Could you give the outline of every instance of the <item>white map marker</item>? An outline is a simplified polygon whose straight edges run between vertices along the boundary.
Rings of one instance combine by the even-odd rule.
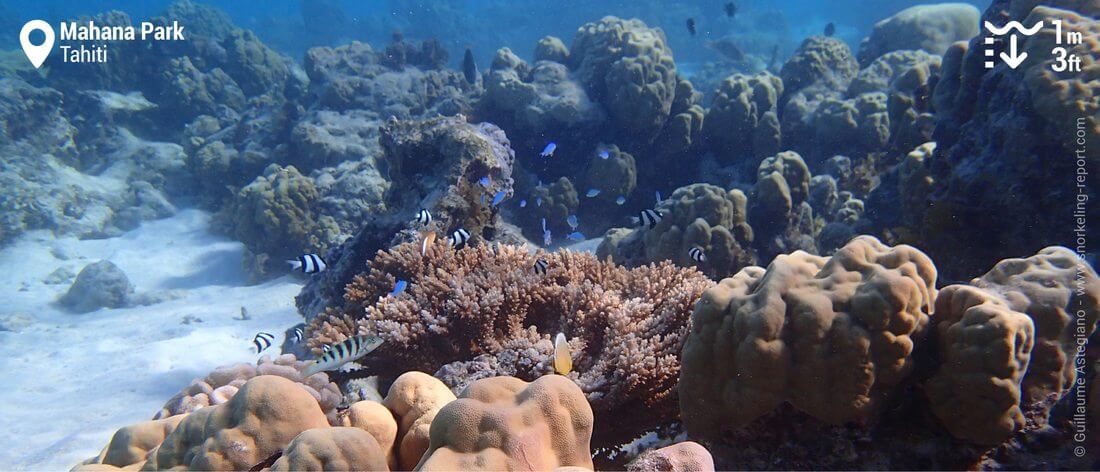
[[[55,33],[51,26],[46,22],[42,20],[31,20],[24,25],[20,33],[20,43],[28,59],[36,69],[42,65],[51,52],[55,38]],[[41,45],[33,45],[30,41],[30,33],[36,30],[42,31],[45,37],[45,39]]]

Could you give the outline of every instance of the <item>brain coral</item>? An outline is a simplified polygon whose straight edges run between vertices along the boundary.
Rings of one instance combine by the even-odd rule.
[[[906,377],[915,365],[912,356],[915,341],[924,335],[935,295],[936,268],[922,252],[908,246],[889,247],[866,235],[850,241],[829,259],[800,252],[778,256],[767,268],[749,267],[704,293],[692,316],[693,324],[682,354],[680,401],[683,424],[692,437],[713,439],[744,426],[785,402],[827,423],[867,423],[875,418],[878,400]]]
[[[205,470],[246,470],[286,447],[300,433],[309,429],[330,426],[315,399],[297,383],[282,377],[264,375],[248,380],[228,402],[198,410],[187,415],[183,419],[151,456],[145,467],[155,470],[178,468]]]
[[[669,260],[684,267],[696,267],[710,276],[727,276],[756,261],[750,246],[754,237],[753,229],[748,225],[746,209],[747,199],[743,192],[735,189],[728,191],[710,184],[693,184],[678,189],[656,208],[665,215],[654,228],[612,229],[596,251],[599,258],[612,257],[615,262],[633,267],[664,260]],[[694,247],[699,247],[706,255],[706,262],[695,262],[688,252]]]
[[[608,111],[617,126],[623,131],[641,136],[655,136],[668,118],[675,95],[676,69],[671,49],[667,46],[664,32],[658,28],[650,28],[638,19],[624,20],[608,15],[598,22],[584,24],[578,29],[570,49],[571,68],[577,71],[578,77],[588,90]]]
[[[470,362],[480,354],[496,357],[498,365],[520,378],[533,379],[551,371],[552,336],[562,331],[572,346],[574,371],[570,375],[587,395],[597,416],[610,418],[599,426],[596,435],[603,435],[605,444],[617,444],[676,416],[675,388],[679,365],[678,355],[692,303],[712,282],[695,270],[677,268],[668,263],[628,269],[601,261],[591,254],[565,251],[531,253],[526,248],[504,245],[478,245],[457,251],[438,241],[421,256],[420,244],[405,244],[377,254],[367,270],[346,287],[344,304],[312,320],[309,344],[314,348],[359,333],[375,333],[386,340],[380,348],[362,361],[371,373],[394,374],[410,370],[435,371],[447,363]],[[398,277],[410,283],[399,297],[387,297]],[[547,260],[548,270],[544,276],[533,271],[535,260]],[[623,413],[647,407],[648,415],[623,418]]]
[[[430,446],[417,466],[417,470],[547,470],[565,466],[593,468],[590,444],[593,426],[593,412],[580,388],[570,379],[556,375],[547,375],[529,383],[513,377],[497,377],[475,381],[464,390],[459,398],[440,409],[432,424]]]
[[[778,102],[783,93],[783,81],[766,71],[753,76],[738,74],[728,77],[722,82],[707,113],[703,128],[704,137],[710,150],[727,163],[740,160],[751,163],[780,151],[781,136],[778,115]]]
[[[864,39],[860,46],[858,55],[861,66],[866,66],[884,54],[898,50],[922,50],[935,55],[942,55],[953,42],[966,40],[978,34],[979,30],[979,11],[975,6],[964,3],[944,3],[932,5],[918,5],[905,9],[891,17],[876,23],[870,36]]]

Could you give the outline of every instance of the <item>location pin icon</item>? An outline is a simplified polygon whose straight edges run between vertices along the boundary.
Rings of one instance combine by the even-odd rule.
[[[20,43],[28,59],[36,69],[42,65],[52,50],[55,38],[55,33],[51,26],[46,22],[42,20],[31,20],[24,25],[20,33]],[[33,45],[30,40],[30,33],[38,29],[43,32],[45,39],[41,45]]]

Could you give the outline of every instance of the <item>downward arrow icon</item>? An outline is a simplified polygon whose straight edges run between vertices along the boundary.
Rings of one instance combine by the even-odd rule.
[[[1028,57],[1028,52],[1018,53],[1017,35],[1013,34],[1010,37],[1010,45],[1009,50],[1010,54],[1003,52],[999,55],[1010,68],[1015,69]]]

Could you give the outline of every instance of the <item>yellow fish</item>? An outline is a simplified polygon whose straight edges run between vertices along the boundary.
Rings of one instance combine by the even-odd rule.
[[[421,232],[422,239],[423,237],[421,248],[421,255],[425,257],[428,247],[434,244],[436,237],[436,233],[431,231]]]
[[[555,372],[561,375],[566,375],[572,371],[572,360],[570,348],[565,336],[563,333],[558,333],[555,339],[554,346],[554,355],[553,364]]]

